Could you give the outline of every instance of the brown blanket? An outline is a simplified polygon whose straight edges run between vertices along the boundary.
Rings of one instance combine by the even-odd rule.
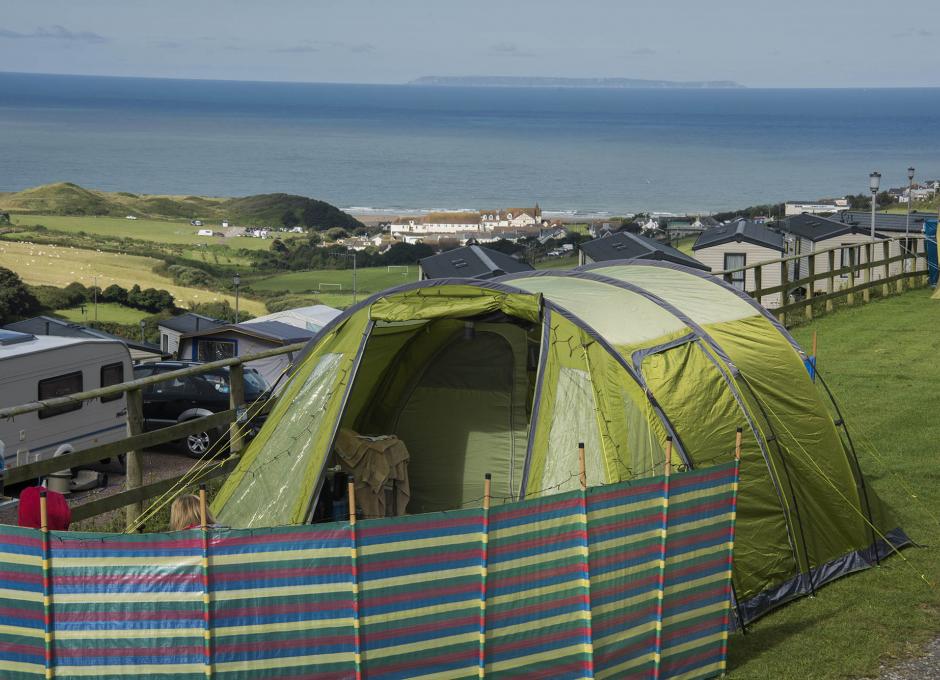
[[[335,451],[344,470],[355,477],[356,501],[366,518],[386,517],[386,498],[385,487],[388,482],[394,481],[396,490],[396,506],[398,514],[404,514],[410,497],[408,470],[409,453],[404,443],[395,436],[367,437],[347,429],[341,429],[337,436]]]

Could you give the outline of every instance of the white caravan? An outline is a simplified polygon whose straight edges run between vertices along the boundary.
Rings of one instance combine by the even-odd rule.
[[[0,408],[8,407],[62,396],[116,384],[134,379],[128,346],[117,340],[68,338],[55,336],[37,336],[0,329]],[[0,449],[7,469],[64,453],[84,449],[118,440],[126,436],[126,398],[122,394],[106,399],[97,398],[77,404],[44,409],[17,416],[11,419],[0,418]]]

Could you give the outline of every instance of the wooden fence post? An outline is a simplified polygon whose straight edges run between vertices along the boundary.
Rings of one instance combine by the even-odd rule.
[[[758,263],[753,270],[754,282],[754,289],[751,296],[757,299],[758,304],[762,304],[761,298],[762,280],[762,265]]]
[[[855,246],[851,246],[848,252],[855,254],[850,260],[850,270],[848,274],[849,279],[848,286],[850,291],[855,288],[856,280],[856,269],[858,265],[858,259],[860,255],[860,250]],[[855,301],[855,296],[854,292],[849,292],[847,296],[847,305],[854,305]],[[845,261],[841,264],[845,267]]]
[[[143,400],[141,388],[137,388],[126,391],[126,430],[129,438],[143,433]],[[126,452],[126,467],[125,490],[139,488],[142,484],[142,470],[139,451],[134,450]],[[126,506],[126,524],[128,528],[132,526],[142,511],[142,503],[139,501]]]
[[[864,244],[864,249],[866,261],[863,271],[863,282],[865,285],[862,292],[864,302],[867,303],[870,301],[870,284],[872,280],[872,268],[871,263],[872,251],[871,244]]]
[[[883,297],[887,297],[890,293],[890,285],[888,282],[890,275],[890,267],[889,263],[890,255],[890,242],[887,240],[883,240],[882,247],[884,264],[883,268],[884,276],[884,281],[882,287],[882,291]]]
[[[827,313],[833,311],[833,305],[832,294],[834,293],[835,283],[835,277],[834,273],[835,267],[835,250],[829,250],[828,254],[828,268],[829,274],[827,278],[827,297],[825,307]]]
[[[806,299],[805,316],[806,320],[811,321],[813,318],[813,301],[815,282],[815,254],[811,253],[807,259],[808,269],[808,277],[810,281],[806,290]]]
[[[245,404],[244,371],[244,364],[233,364],[229,369],[230,391],[230,408],[236,411],[236,417],[229,426],[230,440],[229,450],[231,454],[239,454],[244,447],[244,433],[247,426],[247,412],[243,423],[239,415]]]

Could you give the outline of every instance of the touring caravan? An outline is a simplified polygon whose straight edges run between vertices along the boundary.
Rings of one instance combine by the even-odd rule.
[[[126,345],[116,340],[70,338],[54,336],[39,336],[0,329],[0,408],[64,396],[133,379],[130,355]],[[7,419],[0,419],[0,449],[7,469],[71,451],[76,451],[118,440],[125,436],[126,399],[122,395],[40,410]]]

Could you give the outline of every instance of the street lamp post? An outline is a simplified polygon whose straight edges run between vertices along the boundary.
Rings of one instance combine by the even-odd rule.
[[[240,276],[237,272],[233,277],[233,281],[235,292],[235,323],[238,324],[239,314],[239,288],[241,281]]]
[[[881,173],[877,172],[872,172],[870,175],[870,189],[872,197],[871,202],[871,238],[874,243],[876,237],[875,230],[876,199],[880,184]]]
[[[332,253],[331,255],[334,257],[350,258],[352,260],[353,268],[352,276],[353,294],[353,304],[356,304],[357,300],[357,267],[356,252],[350,253]]]
[[[140,330],[141,334],[141,342],[144,343],[146,342],[145,337],[145,330],[146,322],[142,319],[139,323]]]
[[[908,194],[906,220],[905,237],[903,248],[905,257],[902,261],[904,264],[904,268],[905,272],[907,268],[907,261],[906,254],[909,249],[910,245],[909,233],[910,227],[911,207],[913,199],[913,181],[915,173],[915,167],[909,167],[908,169],[909,189]]]

